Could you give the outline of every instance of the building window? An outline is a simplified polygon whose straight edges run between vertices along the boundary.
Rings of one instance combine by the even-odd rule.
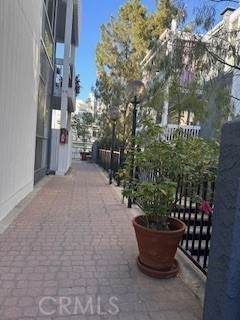
[[[43,11],[42,35],[42,39],[44,44],[45,50],[50,61],[53,63],[54,55],[54,36],[53,38],[54,32],[54,25],[56,9],[56,1],[54,0],[44,0]]]
[[[47,164],[47,148],[49,132],[49,111],[51,99],[51,95],[47,92],[47,89],[45,84],[42,78],[40,77],[38,97],[38,111],[37,116],[36,139],[36,143],[35,166],[35,171],[44,168]]]
[[[53,60],[53,40],[50,29],[48,23],[46,23],[45,26],[44,34],[43,35],[43,39],[45,46],[46,52],[48,56],[51,61]]]
[[[48,17],[52,30],[54,29],[55,11],[56,13],[55,7],[56,9],[56,0],[44,0],[46,10]]]

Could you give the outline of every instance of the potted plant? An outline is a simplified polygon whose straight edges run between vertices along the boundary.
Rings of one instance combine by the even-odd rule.
[[[139,146],[134,152],[134,160],[136,168],[134,180],[129,182],[123,192],[124,196],[130,197],[136,200],[145,213],[133,219],[133,227],[134,225],[139,251],[139,255],[137,259],[137,265],[140,270],[146,274],[154,277],[163,278],[168,278],[176,275],[179,269],[179,265],[177,261],[174,257],[185,230],[185,224],[178,219],[171,217],[174,207],[178,206],[178,193],[179,179],[184,177],[191,177],[191,182],[194,180],[198,182],[210,171],[206,168],[210,168],[216,157],[209,156],[210,146],[207,154],[204,153],[208,144],[199,138],[193,138],[187,139],[182,137],[178,137],[174,140],[170,142],[161,140],[161,130],[158,125],[145,121],[135,143]],[[124,170],[125,176],[130,171],[132,154],[131,153]]]
[[[123,192],[124,196],[136,198],[145,214],[134,218],[133,223],[135,230],[139,251],[139,255],[137,259],[137,266],[144,273],[154,277],[163,278],[168,278],[176,275],[179,269],[179,264],[174,258],[179,243],[185,230],[185,224],[181,221],[170,216],[176,201],[175,197],[176,193],[179,168],[175,163],[177,162],[174,146],[167,142],[160,139],[160,132],[159,127],[146,121],[136,141],[139,147],[138,151],[134,151],[134,160],[138,174],[132,182],[127,184]],[[131,162],[127,162],[125,169],[125,173],[130,171]],[[145,177],[140,180],[140,176]]]
[[[83,161],[87,161],[87,157],[89,154],[89,152],[85,150],[81,150],[83,151],[80,151],[81,159]]]
[[[75,76],[75,91],[76,97],[79,95],[82,87],[80,84],[80,75],[79,74]]]

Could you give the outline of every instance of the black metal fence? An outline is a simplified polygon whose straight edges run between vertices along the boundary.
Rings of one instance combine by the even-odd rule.
[[[118,174],[119,169],[121,168],[124,162],[126,157],[124,153],[122,148],[120,148],[119,151],[114,151],[113,154],[113,161],[112,165],[113,177],[116,181],[119,187],[120,183],[120,178]],[[99,160],[98,164],[106,171],[109,172],[110,168],[111,156],[111,151],[109,150],[103,149],[99,149]]]
[[[184,177],[183,176],[179,178],[175,201],[176,204],[172,213],[172,216],[184,221],[186,225],[186,230],[180,245],[179,247],[193,262],[204,274],[207,274],[208,261],[210,244],[212,227],[212,220],[211,213],[209,214],[202,211],[201,205],[197,199],[207,200],[211,208],[213,201],[214,189],[215,183],[206,181],[199,184],[192,183],[190,178]],[[138,168],[138,178],[140,181],[149,180],[155,180],[154,174],[158,171],[152,172],[141,171],[141,168]],[[135,201],[141,208],[141,204],[136,198]]]
[[[214,191],[215,182],[204,182],[198,185],[195,185],[189,181],[179,185],[177,197],[178,197],[178,202],[172,214],[172,216],[180,219],[186,223],[186,230],[180,245],[180,249],[202,270],[204,274],[207,274],[208,261],[212,227],[212,218],[211,213],[206,213],[201,209],[201,205],[195,200],[196,196],[204,200],[208,199],[211,206],[212,206]],[[192,195],[194,189],[194,197]]]
[[[191,182],[191,177],[181,176],[179,179],[176,195],[176,204],[172,213],[172,216],[184,221],[186,225],[186,229],[182,240],[179,247],[198,268],[205,274],[207,274],[208,263],[212,226],[212,215],[204,212],[203,211],[197,199],[207,200],[212,208],[215,184],[216,183],[207,181],[198,184]],[[126,157],[120,149],[120,152],[114,152],[113,157],[113,166],[114,178],[117,182],[120,186],[120,180],[118,176],[118,171],[123,165]],[[99,165],[109,173],[111,152],[110,150],[100,149],[99,152]],[[141,181],[148,180],[155,180],[155,174],[160,172],[157,169],[153,172],[149,171],[148,172],[141,170],[141,167],[136,167],[136,178]],[[136,198],[134,202],[141,207],[141,203]]]

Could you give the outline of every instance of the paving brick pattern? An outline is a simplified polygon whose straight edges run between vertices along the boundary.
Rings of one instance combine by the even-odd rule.
[[[200,303],[179,277],[166,280],[153,279],[139,272],[135,264],[137,253],[137,246],[131,220],[131,211],[121,201],[115,191],[113,186],[109,186],[107,181],[96,165],[89,163],[77,162],[65,177],[52,177],[9,227],[5,231],[0,237],[0,300],[1,306],[0,319],[73,320],[102,320],[106,319],[127,320],[133,319],[148,320],[188,320],[201,319],[202,309]]]

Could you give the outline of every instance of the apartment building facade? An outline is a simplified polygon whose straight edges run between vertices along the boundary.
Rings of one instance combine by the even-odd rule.
[[[228,7],[221,13],[222,19],[217,25],[204,35],[195,34],[178,30],[174,20],[171,29],[167,29],[160,37],[154,48],[148,53],[142,62],[142,68],[145,82],[150,90],[157,82],[164,82],[164,86],[165,100],[158,103],[162,103],[162,111],[160,119],[160,123],[164,126],[172,127],[170,129],[179,124],[189,129],[185,126],[192,123],[197,124],[194,120],[194,114],[183,111],[179,120],[177,118],[169,97],[169,84],[175,76],[179,78],[179,87],[182,87],[182,93],[186,92],[187,84],[191,84],[197,79],[199,86],[195,95],[206,100],[201,89],[202,84],[213,82],[220,88],[229,88],[229,93],[231,100],[228,107],[231,109],[230,105],[234,105],[234,116],[239,116],[240,112],[239,93],[240,77],[237,58],[239,55],[239,48],[240,36],[239,32],[240,22],[240,8],[237,9]],[[204,136],[214,136],[214,131],[211,127],[213,118],[218,118],[219,122],[229,120],[230,116],[223,119],[219,109],[213,92],[212,97],[207,97],[210,106],[213,112],[212,116],[207,118],[206,123],[201,123],[201,126],[192,126],[190,129],[199,134],[199,129]],[[161,59],[167,61],[166,57],[168,58],[171,66],[171,61],[177,58],[174,51],[177,46],[177,53],[182,56],[182,64],[179,70],[176,69],[176,75],[173,71],[167,81],[163,80],[165,70],[159,67]],[[208,56],[202,55],[203,63],[206,63],[204,72],[196,72],[198,61],[194,60],[194,52],[191,52],[194,42],[204,44],[209,51]],[[236,51],[234,58],[229,49],[232,45]],[[213,61],[209,64],[209,68],[206,67],[208,63],[209,58]],[[183,47],[182,53],[179,49],[179,45]],[[189,54],[192,59],[187,59]]]
[[[221,40],[225,36],[228,43],[234,47],[234,51],[236,51],[235,56],[230,53],[228,47],[224,50],[224,42],[223,42],[221,55],[219,53],[219,58],[227,63],[222,63],[221,67],[225,74],[231,74],[231,93],[232,101],[235,106],[235,111],[236,115],[240,113],[240,93],[239,89],[240,81],[240,71],[239,73],[240,62],[239,58],[240,54],[240,8],[236,9],[237,8],[227,7],[221,14],[223,19],[211,30],[204,36],[205,40],[215,42],[220,38]],[[216,76],[219,68],[212,68],[208,73],[209,79],[215,75]],[[219,43],[220,46],[222,43]]]
[[[53,91],[55,68],[55,49],[57,40],[64,36],[65,32],[66,8],[68,1],[72,2],[72,14],[75,9],[75,22],[79,28],[79,1],[72,0],[9,0],[0,2],[0,39],[2,44],[0,59],[0,108],[1,112],[0,121],[0,213],[0,220],[4,218],[17,204],[33,190],[34,184],[47,174],[50,160],[51,112],[53,105]],[[72,26],[71,35],[75,31]]]

